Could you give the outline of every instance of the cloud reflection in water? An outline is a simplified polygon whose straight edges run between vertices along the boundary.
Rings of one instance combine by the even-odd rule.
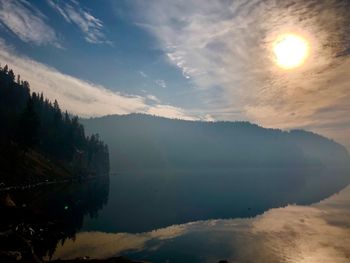
[[[88,256],[96,258],[104,258],[122,254],[154,262],[162,262],[166,260],[170,262],[178,262],[180,256],[182,261],[187,259],[193,262],[215,262],[223,258],[228,259],[232,262],[256,262],[257,258],[262,262],[349,262],[350,258],[350,206],[350,187],[346,187],[342,192],[311,206],[305,206],[289,205],[282,208],[272,209],[257,217],[245,219],[217,220],[200,221],[180,225],[176,225],[148,232],[136,234],[120,233],[84,232],[77,234],[75,241],[69,240],[62,246],[58,247],[54,256],[56,258],[75,258],[81,256]]]

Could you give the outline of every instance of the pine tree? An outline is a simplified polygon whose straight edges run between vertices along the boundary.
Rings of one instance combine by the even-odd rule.
[[[34,105],[33,100],[32,98],[29,98],[26,106],[20,116],[19,123],[17,131],[17,139],[18,143],[23,150],[25,154],[29,149],[34,147],[38,142],[38,136],[39,122],[39,118],[37,114],[34,109]]]
[[[9,76],[11,81],[14,82],[15,78],[15,75],[12,69],[10,69],[8,73],[8,77]]]
[[[90,137],[85,135],[84,128],[80,123],[77,116],[71,117],[67,111],[62,112],[57,101],[52,102],[41,93],[30,92],[30,86],[28,82],[15,75],[13,71],[6,64],[0,71],[0,118],[2,122],[0,129],[0,154],[4,154],[12,149],[16,156],[18,152],[23,152],[24,158],[29,148],[53,161],[57,161],[73,174],[77,170],[81,175],[98,174],[101,170],[104,174],[108,174],[108,149],[105,148],[98,135]]]

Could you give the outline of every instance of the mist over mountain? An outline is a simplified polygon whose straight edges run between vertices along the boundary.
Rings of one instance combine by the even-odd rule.
[[[346,148],[334,141],[313,133],[301,130],[284,131],[277,129],[267,129],[248,122],[211,122],[178,120],[141,114],[132,114],[128,115],[112,115],[98,118],[82,119],[81,121],[86,128],[87,133],[99,133],[109,146],[110,155],[111,172],[143,170],[170,169],[214,168],[220,169],[240,167],[280,167],[317,166],[346,166],[349,162],[349,155]]]

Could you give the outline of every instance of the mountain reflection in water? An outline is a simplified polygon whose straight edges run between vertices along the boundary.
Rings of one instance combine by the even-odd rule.
[[[108,199],[109,183],[108,177],[104,177],[97,180],[89,180],[78,183],[59,183],[35,188],[9,192],[0,193],[0,199],[4,200],[6,196],[12,200],[16,204],[16,208],[10,207],[8,208],[0,206],[0,231],[5,233],[10,230],[17,232],[15,236],[19,235],[23,238],[28,239],[33,247],[35,253],[39,258],[44,257],[50,258],[54,252],[58,243],[62,244],[68,239],[74,239],[76,234],[82,227],[85,215],[91,218],[98,218],[98,211],[106,204]],[[10,238],[7,241],[4,234],[0,240],[0,250],[5,249],[5,245],[10,247],[6,249],[19,249],[21,242],[15,241]]]
[[[348,262],[350,250],[347,244],[350,239],[350,192],[349,188],[317,204],[306,206],[328,197],[344,188],[349,182],[349,169],[331,169],[318,167],[305,169],[298,168],[290,169],[248,169],[228,171],[215,171],[161,172],[120,174],[111,177],[108,203],[99,212],[99,216],[94,218],[86,216],[81,230],[76,236],[57,247],[54,258],[74,258],[84,256],[95,258],[102,258],[121,255],[131,258],[153,262],[217,262],[221,259],[227,259],[231,262],[255,262],[258,257],[260,262],[317,262],[322,259],[326,262]],[[244,217],[248,219],[233,219]]]
[[[349,262],[350,256],[350,186],[339,193],[311,206],[291,205],[281,208],[271,209],[254,218],[242,219],[213,220],[201,221],[172,226],[148,232],[136,234],[120,233],[82,232],[77,234],[75,240],[69,240],[57,248],[54,258],[74,258],[82,255],[87,256],[101,258],[122,254],[132,258],[136,258],[156,262],[217,262],[221,259],[226,259],[230,262],[258,262],[281,262]],[[143,220],[141,215],[138,220]]]
[[[11,197],[18,206],[32,211],[42,219],[47,218],[52,222],[56,222],[54,232],[48,228],[33,244],[36,254],[51,259],[68,259],[86,256],[93,258],[102,258],[122,255],[129,258],[154,262],[217,262],[221,259],[226,259],[232,262],[256,262],[256,257],[261,262],[319,262],[319,258],[326,262],[349,262],[350,250],[350,188],[343,189],[350,183],[349,168],[308,167],[304,169],[300,168],[267,168],[202,171],[169,171],[126,173],[80,183],[58,184],[40,188],[10,193]],[[27,221],[20,217],[11,225],[23,222],[37,230],[46,224],[35,222],[31,216]],[[343,190],[340,194],[333,194]]]
[[[174,225],[201,220],[253,217],[269,209],[295,203],[301,205],[308,205],[326,198],[344,188],[349,182],[349,169],[331,169],[319,167],[311,168],[258,168],[227,170],[211,170],[165,171],[137,173],[122,173],[110,178],[110,192],[108,202],[95,218],[85,217],[82,231],[123,232],[134,233],[147,232],[152,230]]]

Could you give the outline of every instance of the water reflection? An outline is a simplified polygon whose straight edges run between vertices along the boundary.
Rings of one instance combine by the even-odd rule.
[[[176,224],[180,224],[193,221],[221,218],[251,217],[262,213],[268,209],[294,203],[303,205],[317,202],[344,188],[349,182],[349,169],[329,169],[322,167],[315,168],[273,169],[262,168],[256,169],[219,170],[163,171],[148,173],[125,173],[111,177],[110,185],[111,189],[108,203],[100,213],[99,217],[94,219],[88,218],[84,221],[83,231],[124,232],[135,233],[148,231]]]
[[[227,259],[233,262],[255,262],[258,257],[260,262],[316,262],[321,258],[332,259],[331,262],[341,262],[349,260],[350,252],[346,245],[350,237],[350,188],[346,189],[339,194],[312,206],[305,206],[328,197],[344,188],[349,182],[349,169],[330,169],[323,166],[305,169],[244,169],[216,171],[173,171],[145,173],[128,173],[78,184],[59,184],[41,188],[11,193],[12,200],[19,206],[35,212],[42,221],[49,220],[55,222],[54,229],[49,229],[33,243],[37,255],[56,258],[73,258],[85,256],[100,258],[122,255],[132,258],[154,262],[217,262],[221,259]],[[13,225],[24,219],[19,217],[15,221],[11,218],[9,222]],[[31,216],[29,224],[38,224]],[[0,226],[5,223],[1,217]]]
[[[73,258],[84,255],[101,258],[122,254],[134,258],[157,262],[217,262],[221,259],[226,259],[232,262],[258,262],[349,262],[350,256],[350,198],[350,186],[342,191],[325,200],[310,206],[291,205],[281,208],[272,209],[254,218],[244,219],[213,220],[201,221],[168,227],[153,231],[138,234],[91,232],[84,232],[77,234],[75,240],[69,240],[62,246],[58,247],[54,257],[59,258]]]
[[[74,239],[76,234],[82,227],[84,219],[88,217],[94,218],[98,217],[98,211],[107,203],[109,191],[109,178],[105,177],[97,180],[91,180],[79,183],[65,183],[53,184],[42,187],[7,193],[2,193],[3,197],[7,195],[16,205],[16,207],[0,207],[1,218],[0,219],[0,229],[5,232],[8,229],[24,229],[15,232],[26,239],[30,240],[36,255],[40,258],[46,256],[50,258],[54,252],[58,243],[63,244],[67,239],[71,240]],[[13,249],[18,249],[18,248],[15,241]],[[0,240],[0,247],[3,241],[9,243],[5,240]]]

